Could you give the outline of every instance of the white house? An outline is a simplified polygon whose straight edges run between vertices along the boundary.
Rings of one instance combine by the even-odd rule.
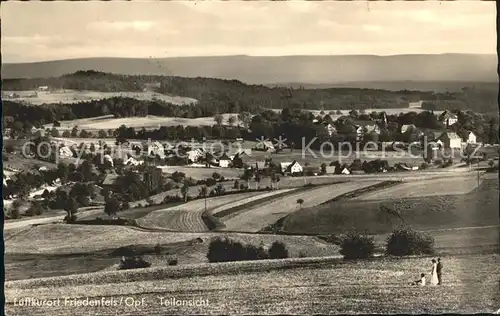
[[[288,167],[289,166],[293,163],[291,162],[281,162],[280,165],[280,170],[282,173],[286,173],[285,172]]]
[[[296,161],[294,161],[288,165],[285,170],[284,173],[294,174],[298,173],[302,173],[303,171],[303,167]]]
[[[346,166],[341,172],[341,174],[347,175],[351,174],[351,173]]]
[[[187,154],[188,159],[192,162],[196,162],[200,160],[201,158],[205,156],[205,151],[199,148],[197,149],[188,151]]]
[[[454,114],[448,111],[445,111],[441,114],[440,119],[446,127],[452,126],[454,124],[458,122],[458,117]]]
[[[59,148],[59,156],[62,157],[73,157],[73,153],[70,148],[66,147],[67,146],[63,146]]]
[[[477,143],[477,139],[476,135],[472,132],[469,132],[464,140],[467,144],[475,144]]]
[[[219,166],[225,168],[229,167],[229,166],[231,162],[231,158],[225,153],[223,153],[219,159]]]
[[[462,147],[462,139],[454,132],[449,132],[447,133],[443,133],[437,140],[437,142],[441,141],[444,148],[457,149],[461,149]]]
[[[38,89],[38,91],[48,91],[49,89],[49,87],[47,86],[39,86]]]
[[[152,142],[148,142],[148,150],[147,152],[149,156],[151,153],[156,156],[157,155],[159,155],[162,159],[165,155],[165,151],[164,147],[160,142],[156,141]]]
[[[423,101],[421,99],[420,101],[414,102],[409,102],[409,108],[422,108]]]

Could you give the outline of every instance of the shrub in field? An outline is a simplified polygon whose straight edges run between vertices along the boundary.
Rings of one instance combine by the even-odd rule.
[[[350,232],[343,238],[340,244],[340,252],[344,257],[344,259],[350,260],[355,259],[371,258],[373,255],[375,247],[374,238],[370,236],[365,235],[354,232]]]
[[[280,259],[289,258],[289,253],[284,243],[277,241],[275,241],[271,246],[269,250],[269,257],[272,259]]]
[[[226,262],[233,261],[252,260],[256,260],[267,259],[268,255],[266,251],[261,247],[256,247],[252,245],[244,245],[239,242],[225,238],[225,239],[218,238],[211,241],[207,255],[209,262]]]
[[[169,266],[176,266],[178,263],[178,259],[175,257],[171,257],[167,259],[167,262]]]
[[[14,208],[12,209],[11,209],[9,213],[9,217],[12,219],[19,219],[21,217],[20,212],[18,208]]]
[[[130,209],[130,205],[129,202],[123,202],[122,204],[122,208],[123,210],[127,210]]]
[[[121,261],[120,264],[119,269],[121,270],[125,269],[129,269],[146,268],[151,266],[151,263],[147,262],[143,258],[138,256],[133,256],[135,257],[128,257]]]
[[[407,228],[395,229],[387,239],[386,246],[386,252],[388,255],[399,256],[413,255],[426,254],[434,254],[434,241],[432,237],[412,230]]]

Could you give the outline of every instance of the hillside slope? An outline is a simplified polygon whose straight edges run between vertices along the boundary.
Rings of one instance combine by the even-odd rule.
[[[334,83],[364,81],[462,81],[485,82],[497,81],[497,59],[495,55],[455,54],[443,54],[439,55],[406,55],[384,56],[362,55],[328,56],[281,56],[277,57],[249,56],[186,57],[155,59],[139,58],[89,58],[29,63],[2,64],[2,78],[19,78],[54,77],[80,70],[94,70],[121,74],[166,75],[189,77],[208,77],[239,80],[251,84],[268,84],[290,82],[298,82],[312,84]]]

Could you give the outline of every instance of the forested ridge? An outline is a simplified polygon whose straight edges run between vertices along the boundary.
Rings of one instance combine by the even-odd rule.
[[[92,117],[112,114],[119,117],[154,115],[193,118],[214,115],[220,113],[237,113],[245,111],[255,114],[270,108],[309,109],[323,110],[354,109],[360,110],[369,108],[378,109],[408,107],[408,102],[424,100],[424,108],[435,110],[453,109],[487,113],[493,113],[498,111],[497,101],[498,97],[498,90],[473,87],[465,87],[459,92],[437,93],[405,90],[401,91],[391,91],[372,89],[344,88],[314,89],[275,87],[271,88],[263,85],[248,85],[236,80],[227,80],[208,78],[193,78],[158,76],[131,76],[89,71],[79,71],[75,73],[55,78],[21,79],[7,79],[2,81],[3,89],[9,91],[32,90],[40,86],[47,86],[51,89],[91,90],[105,92],[141,91],[145,89],[167,94],[193,98],[199,100],[196,105],[176,105],[157,100],[141,101],[125,97],[120,97],[69,104],[44,104],[40,106],[23,105],[15,101],[3,101],[4,116],[12,116],[16,120],[27,120],[33,123],[50,123],[56,120],[67,120]]]

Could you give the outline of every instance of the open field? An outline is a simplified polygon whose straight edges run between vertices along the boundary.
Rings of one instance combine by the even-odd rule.
[[[383,200],[368,200],[354,199],[330,203],[320,206],[304,209],[289,215],[282,223],[282,232],[298,234],[337,234],[344,233],[352,229],[372,234],[387,233],[401,225],[401,220],[397,217],[386,212],[383,207],[397,211],[406,223],[417,230],[427,230],[446,229],[459,227],[500,225],[498,214],[499,204],[499,184],[497,179],[483,180],[480,186],[467,194],[459,195],[438,195],[422,197],[388,196]],[[461,181],[455,180],[457,184],[448,184],[460,188]],[[401,184],[393,189],[397,189],[407,184]],[[500,229],[498,227],[495,233],[499,233]]]
[[[177,96],[171,96],[159,93],[151,92],[108,92],[90,91],[84,90],[80,91],[66,89],[68,90],[62,90],[47,92],[41,92],[33,90],[27,91],[3,91],[3,95],[9,95],[15,93],[20,96],[17,98],[10,98],[6,97],[5,99],[13,101],[20,101],[35,105],[40,105],[46,103],[76,103],[86,101],[98,100],[116,97],[122,97],[133,98],[139,100],[153,100],[155,99],[178,105],[197,103],[197,100],[192,98]]]
[[[301,198],[304,202],[302,207],[311,207],[327,201],[333,198],[337,195],[343,194],[350,191],[373,185],[380,182],[376,181],[368,182],[349,182],[323,186],[309,190],[298,192],[252,208],[247,210],[221,218],[225,226],[224,231],[234,231],[257,232],[278,220],[280,218],[297,210],[299,206],[296,201]]]
[[[462,195],[470,192],[478,186],[477,173],[466,173],[461,177],[454,177],[448,178],[423,180],[419,181],[408,182],[400,186],[391,187],[354,198],[356,200],[361,200],[365,201],[370,200],[378,200],[402,198],[421,197],[447,195]],[[481,182],[482,178],[478,181]]]
[[[214,126],[216,123],[213,117],[190,118],[172,117],[164,117],[149,115],[145,117],[130,117],[124,118],[100,117],[81,119],[70,121],[60,121],[61,126],[56,129],[60,130],[71,129],[76,126],[80,129],[84,129],[88,131],[99,130],[117,129],[122,125],[126,125],[127,127],[153,129],[156,129],[162,126],[175,126],[179,125],[188,126]],[[231,116],[235,116],[237,119],[237,114],[223,114],[224,122]],[[45,127],[52,127],[51,123]],[[238,120],[236,120],[237,125]]]
[[[430,269],[430,258],[379,259],[346,263],[325,260],[322,264],[306,264],[314,260],[301,259],[266,262],[242,262],[194,267],[175,274],[181,267],[142,269],[131,271],[100,273],[91,281],[84,276],[70,276],[66,282],[49,281],[33,280],[6,283],[6,314],[55,315],[86,315],[96,313],[102,315],[175,314],[272,314],[391,313],[460,313],[495,312],[500,304],[500,296],[497,277],[500,273],[499,255],[442,257],[445,267],[443,286],[418,287],[407,285],[423,271]],[[111,298],[118,300],[133,296],[138,301],[144,300],[144,304],[133,308],[124,304],[107,307],[72,307],[64,303],[64,297],[86,299],[91,292],[92,299]],[[14,306],[14,300],[26,297],[35,297],[39,299],[62,299],[60,306],[35,308]],[[208,306],[165,306],[160,304],[160,297],[182,300],[201,299],[208,300]],[[211,275],[192,276],[191,271],[203,269],[209,271],[213,268],[220,271]],[[288,266],[292,267],[303,262],[303,267],[283,269]],[[248,271],[235,274],[228,271]]]
[[[175,172],[180,172],[184,173],[187,177],[191,177],[198,180],[203,180],[207,178],[211,178],[214,173],[218,173],[225,178],[232,179],[238,179],[243,173],[243,169],[227,168],[214,168],[196,167],[174,166],[158,166],[162,169],[163,173],[169,174],[173,174]]]
[[[142,227],[156,229],[164,229],[176,231],[191,232],[203,232],[208,230],[201,217],[205,209],[205,202],[207,210],[216,208],[220,211],[235,204],[244,204],[276,194],[283,193],[280,191],[273,191],[271,192],[255,192],[227,195],[228,196],[211,197],[206,199],[199,199],[177,206],[155,211],[138,220],[138,224]]]

